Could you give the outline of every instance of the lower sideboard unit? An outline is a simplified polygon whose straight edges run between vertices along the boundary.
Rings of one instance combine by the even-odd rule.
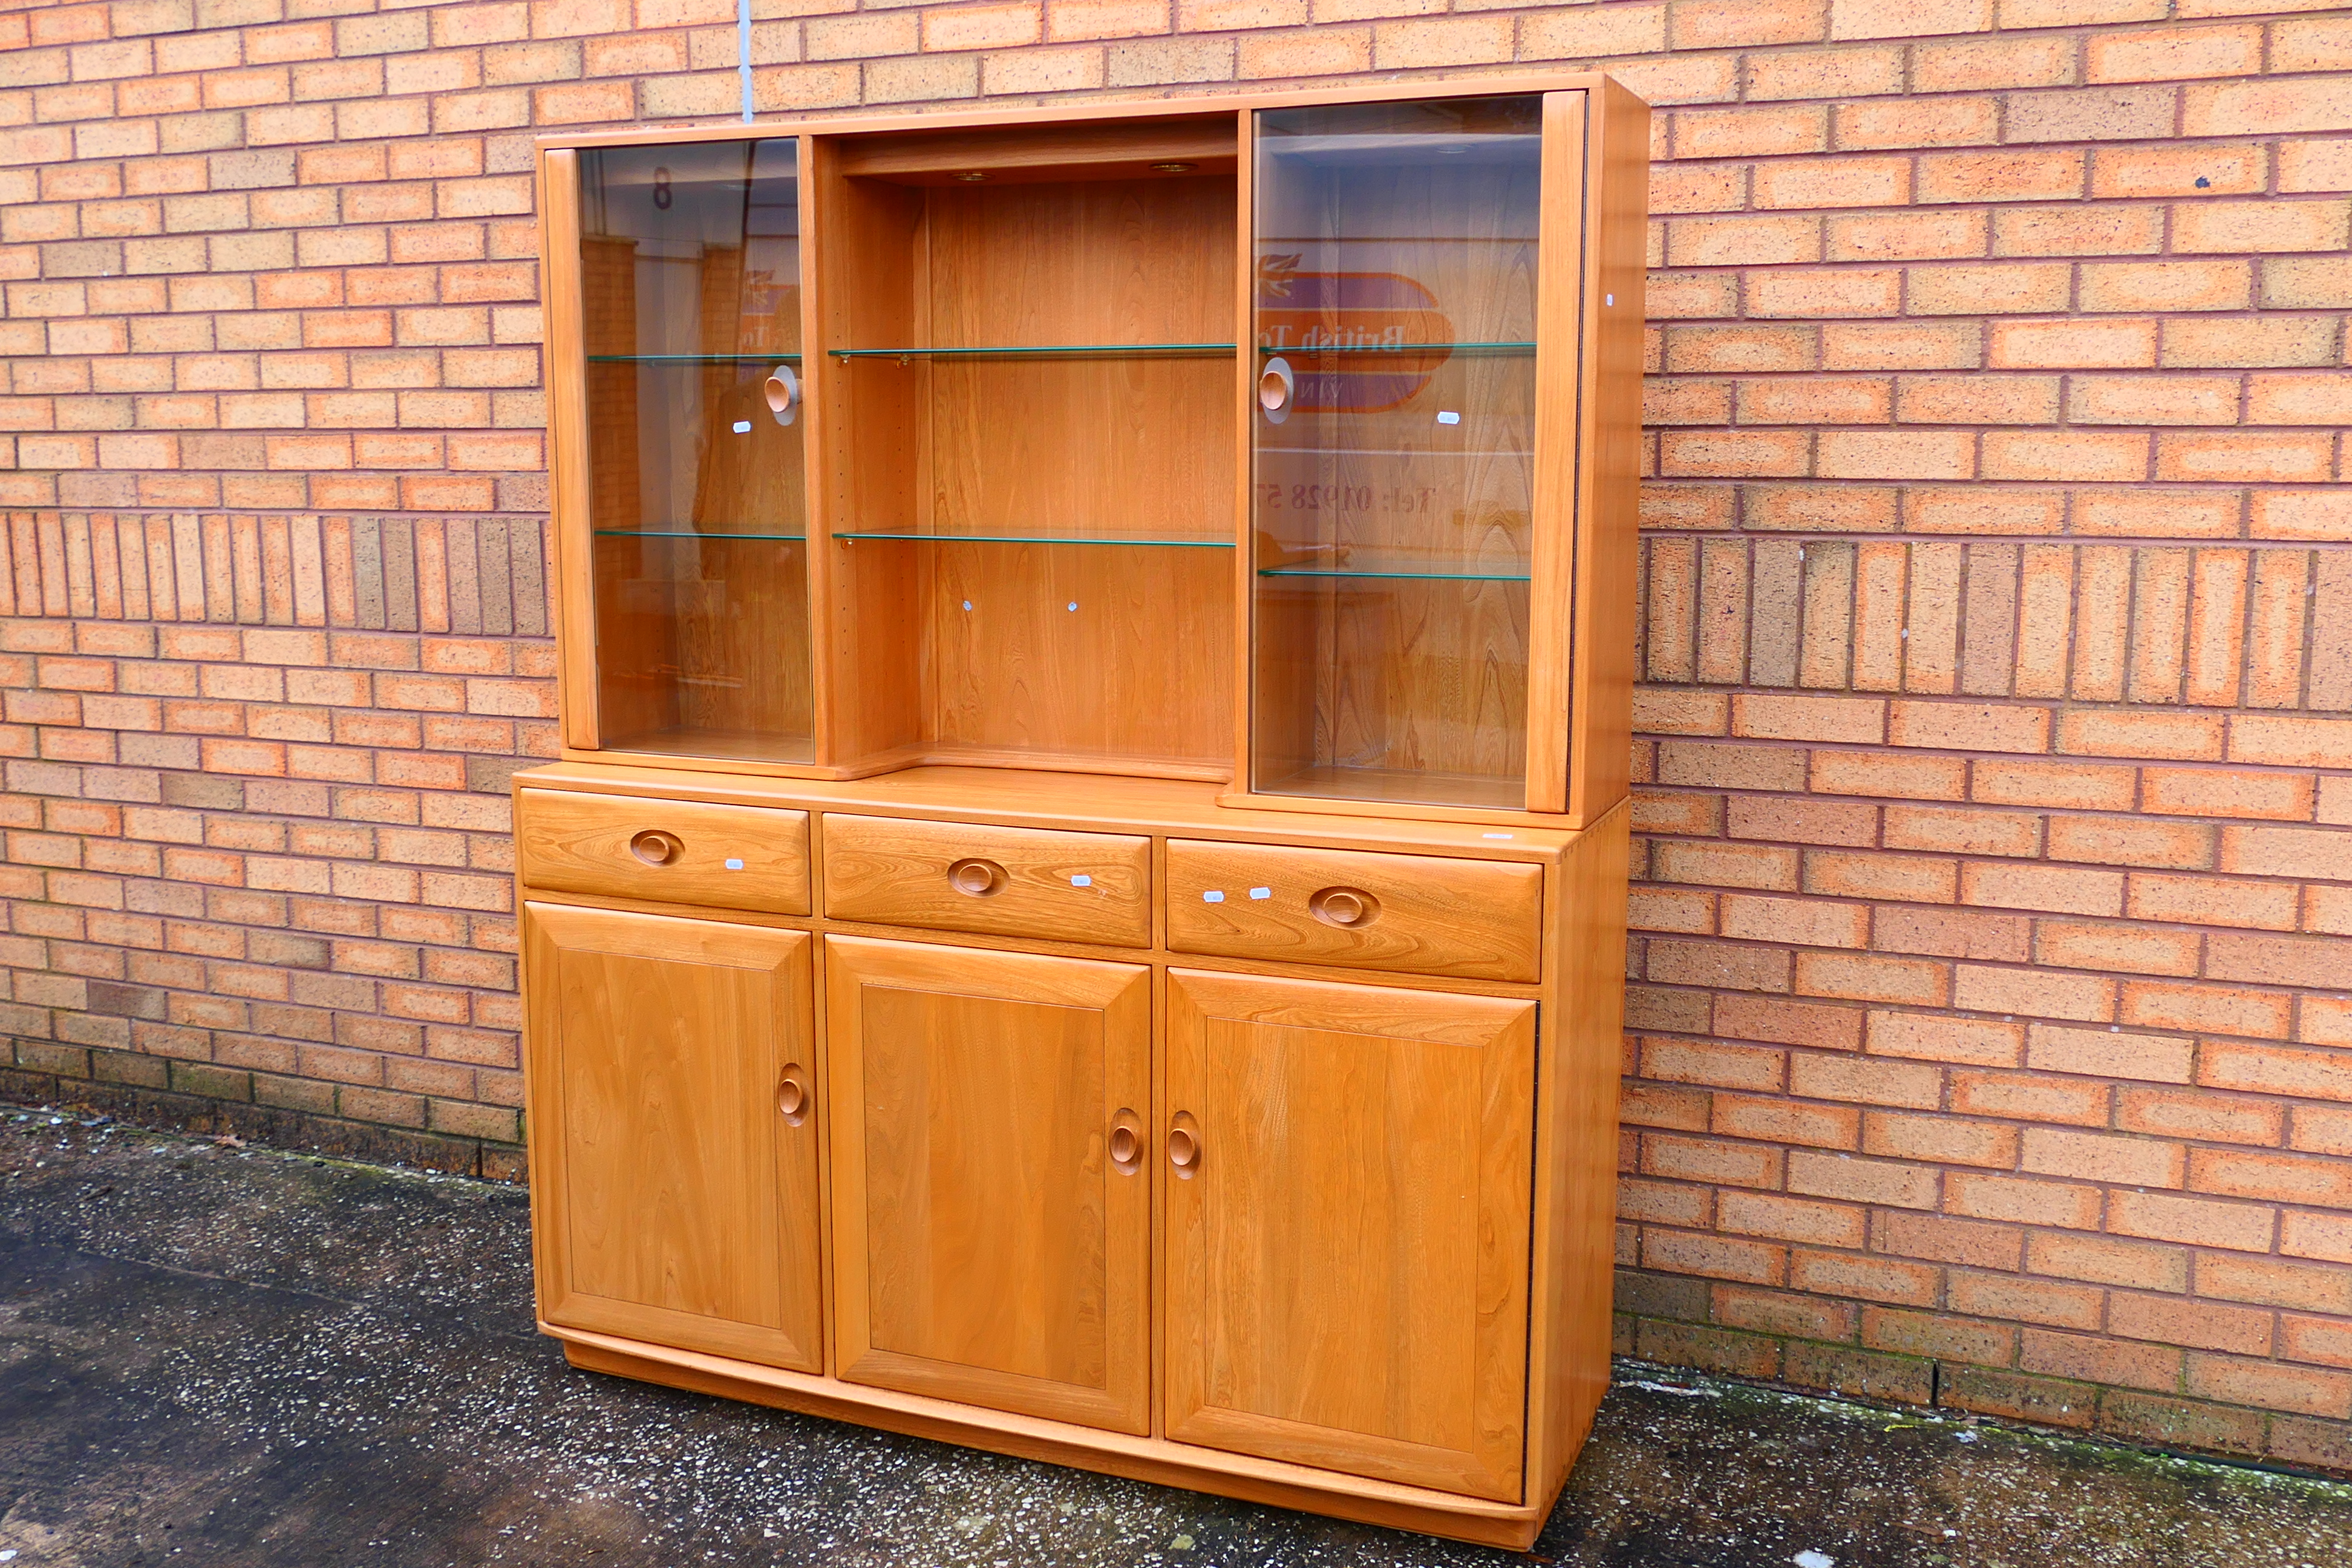
[[[1606,1383],[1629,809],[1622,803],[1584,831],[1223,808],[1213,784],[938,767],[839,783],[567,763],[520,777],[516,791],[539,1318],[577,1366],[1055,1462],[1503,1547],[1534,1541],[1586,1434]]]

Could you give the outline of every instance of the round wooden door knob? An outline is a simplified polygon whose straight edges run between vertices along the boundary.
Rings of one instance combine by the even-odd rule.
[[[1285,359],[1278,357],[1268,360],[1258,379],[1257,395],[1262,408],[1271,422],[1280,423],[1286,417],[1295,392],[1295,373]]]
[[[800,1067],[796,1064],[787,1065],[779,1087],[777,1100],[779,1111],[789,1125],[798,1126],[805,1121],[809,1104],[809,1092]]]
[[[1192,1131],[1180,1125],[1170,1131],[1167,1143],[1171,1163],[1181,1172],[1189,1173],[1197,1167],[1200,1152],[1198,1139]]]
[[[1111,1131],[1108,1142],[1108,1152],[1113,1166],[1124,1174],[1133,1174],[1139,1168],[1143,1152],[1143,1145],[1140,1127],[1132,1111],[1122,1110]]]
[[[683,843],[673,835],[656,829],[638,833],[630,842],[631,851],[643,862],[651,866],[662,866],[673,863],[683,852]]]
[[[949,882],[957,891],[974,898],[985,898],[1001,891],[1007,882],[1006,875],[1002,866],[983,858],[972,858],[955,861],[948,869]]]
[[[1309,913],[1326,923],[1344,929],[1360,928],[1371,922],[1378,915],[1380,906],[1373,895],[1360,889],[1342,887],[1325,889],[1313,895],[1308,901]]]

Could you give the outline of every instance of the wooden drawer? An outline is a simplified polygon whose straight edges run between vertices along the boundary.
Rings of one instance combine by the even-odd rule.
[[[516,833],[520,877],[528,888],[803,915],[812,910],[805,811],[527,789],[519,792]]]
[[[1168,945],[1173,951],[1289,962],[1404,971],[1469,978],[1531,982],[1538,979],[1542,869],[1538,866],[1416,856],[1171,839],[1167,845]]]
[[[826,814],[823,822],[826,913],[835,919],[1130,946],[1150,943],[1149,841],[1146,837]]]

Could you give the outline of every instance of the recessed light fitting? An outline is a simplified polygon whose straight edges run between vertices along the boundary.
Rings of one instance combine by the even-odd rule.
[[[989,177],[984,171],[962,171],[950,175],[953,180],[963,183],[976,183],[984,181]]]
[[[1192,172],[1197,165],[1188,162],[1160,162],[1150,165],[1152,172],[1167,174],[1180,174]]]

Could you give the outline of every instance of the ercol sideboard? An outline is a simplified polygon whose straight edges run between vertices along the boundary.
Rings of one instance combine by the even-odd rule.
[[[539,1319],[577,1366],[1077,1466],[1494,1544],[1528,1544],[1559,1491],[1606,1384],[1622,968],[1648,110],[1604,76],[1558,75],[1333,91],[569,136],[540,149],[563,752],[515,782]]]

